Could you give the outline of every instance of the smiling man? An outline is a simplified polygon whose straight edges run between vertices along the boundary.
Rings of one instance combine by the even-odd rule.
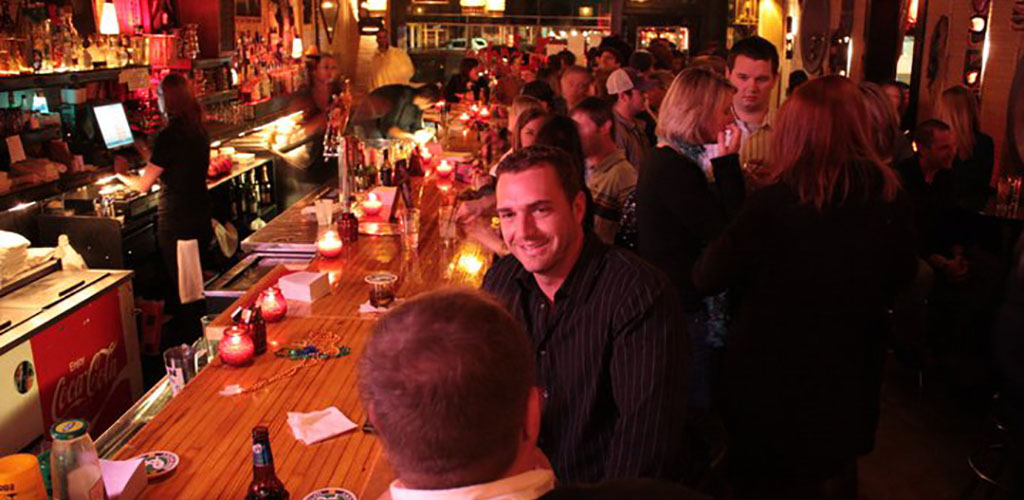
[[[500,300],[527,330],[533,342],[537,383],[542,387],[543,407],[539,445],[550,459],[560,482],[592,482],[605,478],[639,477],[677,479],[682,462],[689,341],[679,315],[679,299],[664,274],[627,251],[605,245],[582,228],[586,203],[580,175],[571,159],[559,149],[534,145],[511,154],[497,168],[496,202],[503,238],[512,254],[497,261],[484,278],[483,288]]]
[[[752,163],[763,164],[767,154],[767,147],[771,131],[770,100],[778,79],[779,57],[776,47],[766,39],[754,36],[735,43],[731,49],[728,58],[727,76],[737,90],[734,96],[733,109],[736,119],[742,133],[740,156],[741,164]]]

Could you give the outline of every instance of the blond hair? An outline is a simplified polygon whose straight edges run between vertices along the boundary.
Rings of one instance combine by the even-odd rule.
[[[697,145],[713,141],[712,134],[706,130],[707,125],[714,122],[723,102],[732,100],[735,88],[724,76],[705,68],[690,68],[677,75],[670,86],[661,105],[656,128],[656,135],[661,139]]]
[[[804,204],[812,205],[820,210],[828,206],[841,205],[851,196],[857,196],[864,200],[878,200],[889,202],[895,199],[900,188],[899,180],[893,170],[885,165],[879,157],[870,133],[868,113],[859,89],[852,81],[842,76],[830,75],[812,80],[798,87],[782,107],[773,126],[770,155],[773,171],[773,180],[789,185]]]
[[[508,129],[511,131],[517,131],[517,121],[518,117],[528,110],[535,109],[544,109],[541,101],[531,96],[523,95],[519,95],[514,98],[509,110],[508,125]]]
[[[980,130],[978,106],[976,98],[967,88],[960,86],[954,86],[943,91],[937,103],[936,110],[936,117],[950,126],[954,134],[957,146],[957,155],[961,160],[965,160],[973,154],[975,143],[975,134]]]
[[[887,96],[880,86],[871,82],[862,82],[859,86],[866,107],[869,124],[877,153],[884,162],[891,162],[895,155],[896,145],[900,135],[899,122],[896,112]]]

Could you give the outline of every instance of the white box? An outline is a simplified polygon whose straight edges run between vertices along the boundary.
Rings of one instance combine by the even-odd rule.
[[[278,285],[286,299],[304,302],[312,302],[330,293],[330,284],[328,275],[325,273],[311,272],[296,272],[284,276],[279,279]]]

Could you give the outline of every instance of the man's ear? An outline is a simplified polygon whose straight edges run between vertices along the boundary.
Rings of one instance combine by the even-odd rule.
[[[581,189],[574,198],[572,202],[572,207],[578,224],[582,225],[586,212],[586,196],[582,190],[586,188],[581,188]]]

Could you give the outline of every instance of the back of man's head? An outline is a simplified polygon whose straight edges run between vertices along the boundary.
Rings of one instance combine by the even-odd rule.
[[[596,97],[587,97],[578,103],[571,111],[572,115],[580,114],[585,115],[593,124],[599,128],[613,119],[613,114],[612,105],[606,100]]]
[[[777,75],[779,66],[779,56],[777,48],[768,40],[758,36],[754,36],[739,41],[734,44],[730,50],[728,56],[728,67],[730,71],[734,69],[736,59],[740,56],[744,56],[757,61],[767,61],[771,63],[772,73]]]
[[[394,308],[378,321],[358,365],[360,396],[385,447],[388,460],[399,478],[407,487],[419,489],[446,489],[499,480],[516,459],[527,413],[528,399],[533,382],[532,352],[526,334],[513,317],[494,301],[473,290],[449,289],[420,295]]]
[[[644,50],[636,50],[630,57],[629,62],[629,66],[641,73],[645,73],[652,70],[654,65],[655,59],[651,52]]]
[[[949,125],[942,121],[937,119],[930,119],[920,123],[914,131],[914,141],[920,148],[931,149],[936,133],[941,132],[949,132],[951,129]]]
[[[435,103],[440,101],[443,96],[442,92],[439,86],[435,84],[425,84],[415,89],[414,96],[422,99],[430,103]]]

